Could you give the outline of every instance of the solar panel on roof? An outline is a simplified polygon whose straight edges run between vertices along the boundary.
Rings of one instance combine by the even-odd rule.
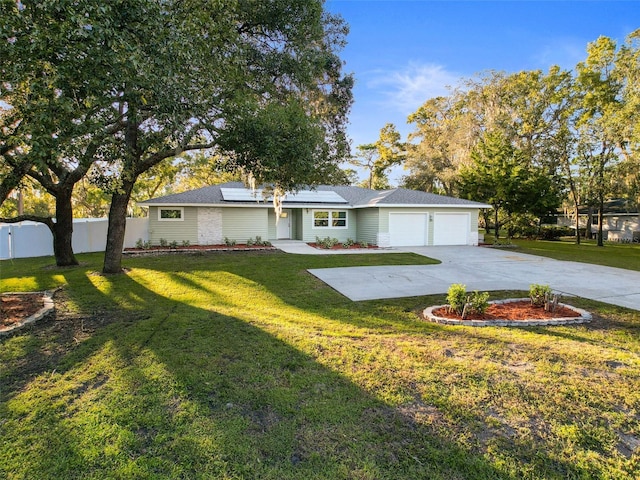
[[[264,200],[262,196],[262,191],[260,190],[253,191],[248,189],[228,188],[221,188],[220,190],[224,200],[227,201],[260,201]]]
[[[282,201],[290,203],[310,203],[308,204],[321,203],[344,204],[348,203],[346,200],[334,191],[315,191],[306,190],[295,193],[287,193]],[[248,189],[226,188],[220,188],[224,201],[250,202],[255,201],[271,201],[273,196],[268,196],[265,200],[261,188],[254,191]]]
[[[286,194],[284,200],[285,202],[306,203],[347,203],[346,200],[334,191],[315,191],[305,190],[292,194]]]

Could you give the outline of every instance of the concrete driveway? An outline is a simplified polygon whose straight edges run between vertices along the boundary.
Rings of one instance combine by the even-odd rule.
[[[355,301],[446,293],[452,283],[466,284],[468,291],[517,290],[528,290],[532,283],[551,285],[552,289],[566,296],[579,296],[633,309],[640,310],[640,272],[574,262],[561,261],[519,253],[506,249],[461,246],[457,247],[404,247],[395,250],[412,252],[441,260],[442,264],[434,265],[351,267],[341,268],[313,269],[308,271],[348,298]]]

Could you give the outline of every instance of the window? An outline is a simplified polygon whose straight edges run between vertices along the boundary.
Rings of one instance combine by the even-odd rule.
[[[158,211],[158,221],[183,221],[183,208],[171,208],[173,209],[165,208],[160,208]]]
[[[335,212],[331,212],[332,223],[332,227],[337,228],[346,228],[346,211],[337,211]]]
[[[317,210],[313,212],[313,224],[314,228],[347,228],[347,211],[342,211]]]
[[[314,211],[313,213],[314,223],[314,227],[318,228],[329,227],[329,223],[328,220],[329,216],[329,212],[327,211]]]

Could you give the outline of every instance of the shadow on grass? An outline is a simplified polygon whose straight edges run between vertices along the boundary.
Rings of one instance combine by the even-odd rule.
[[[70,300],[77,303],[80,311],[107,312],[129,320],[104,327],[45,369],[34,373],[17,389],[2,394],[0,431],[7,447],[0,447],[0,472],[13,477],[65,478],[144,477],[174,478],[516,478],[513,465],[498,469],[476,450],[474,443],[455,444],[437,424],[437,408],[417,398],[412,404],[394,408],[331,367],[320,353],[315,357],[295,347],[296,341],[313,334],[344,337],[347,346],[350,334],[358,329],[395,330],[409,334],[431,331],[451,333],[452,329],[393,318],[396,310],[385,311],[385,304],[353,304],[306,274],[306,261],[275,256],[226,256],[194,261],[182,258],[130,261],[136,267],[131,275],[107,277],[85,274],[81,268],[65,274]],[[582,470],[544,452],[534,452],[526,460],[536,476],[550,478],[580,477]],[[297,333],[280,333],[278,321],[300,327]],[[472,412],[462,412],[471,424],[484,421]],[[335,259],[333,263],[357,263],[357,259]],[[19,354],[12,375],[19,375]],[[164,293],[164,285],[174,284],[170,293]],[[395,305],[410,305],[413,300],[398,301]],[[506,438],[500,442],[510,449]]]
[[[128,276],[101,277],[76,274],[66,277],[71,298],[77,288],[93,306],[120,316],[144,311],[150,317],[109,325],[41,371],[34,371],[18,390],[3,392],[0,459],[0,470],[6,478],[96,478],[134,476],[140,478],[450,478],[457,477],[498,478],[501,474],[480,457],[438,435],[372,396],[341,375],[321,365],[315,359],[245,321],[215,311],[225,300],[211,295],[212,311],[159,295]],[[171,274],[187,292],[203,288],[196,282]],[[8,375],[19,375],[19,367]]]

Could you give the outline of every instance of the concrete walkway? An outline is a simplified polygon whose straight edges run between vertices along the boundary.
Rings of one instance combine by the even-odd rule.
[[[452,283],[466,284],[468,291],[515,290],[528,290],[532,283],[551,285],[552,289],[566,296],[579,296],[633,309],[640,310],[640,272],[575,262],[569,262],[518,253],[507,249],[461,246],[457,247],[408,247],[375,250],[345,251],[341,253],[387,253],[410,252],[442,260],[440,265],[381,266],[316,269],[308,271],[342,294],[355,301],[446,293]],[[331,254],[336,252],[315,249],[301,242],[291,242],[287,248],[286,242],[274,242],[275,246],[290,253],[307,254]]]

